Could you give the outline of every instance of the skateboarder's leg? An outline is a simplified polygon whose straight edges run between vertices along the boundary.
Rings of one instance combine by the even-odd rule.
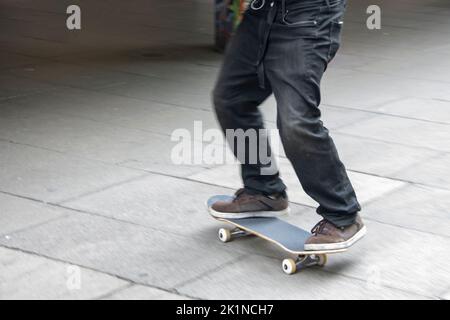
[[[257,73],[257,61],[262,38],[261,29],[262,17],[245,14],[244,18],[227,49],[223,65],[213,93],[214,106],[218,120],[224,132],[228,129],[234,130],[239,129],[245,130],[253,129],[257,132],[264,127],[262,115],[258,107],[272,92],[270,86],[261,88]],[[240,159],[242,176],[245,188],[251,190],[268,195],[272,194],[281,193],[285,190],[285,186],[279,177],[278,172],[268,175],[261,175],[261,170],[263,166],[260,161],[258,148],[259,143],[251,145],[246,141],[245,146],[245,159]],[[258,163],[249,163],[248,159],[250,152],[256,152]],[[238,149],[233,138],[232,147],[236,157]]]
[[[306,193],[319,203],[318,213],[338,227],[348,226],[355,222],[360,207],[354,190],[328,131],[321,122],[321,113],[318,107],[320,103],[320,84],[322,76],[338,48],[341,25],[340,20],[344,11],[344,5],[340,4],[332,8],[324,5],[324,0],[321,5],[307,9],[289,9],[289,21],[283,20],[284,14],[278,14],[270,35],[269,44],[265,59],[266,74],[270,82],[276,98],[278,107],[278,117],[277,122],[285,152],[292,164]],[[287,0],[287,7],[294,2]]]

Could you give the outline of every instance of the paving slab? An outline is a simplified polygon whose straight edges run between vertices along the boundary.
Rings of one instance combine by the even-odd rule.
[[[194,81],[198,83],[205,83],[207,87],[202,90],[206,90],[216,81],[217,72],[223,58],[222,54],[216,52],[210,47],[198,47],[194,46],[182,48],[175,46],[169,50],[164,50],[156,48],[144,50],[145,49],[137,50],[119,55],[117,53],[83,57],[83,56],[76,58],[75,63],[85,66],[130,73],[143,76],[156,77],[162,79],[190,83]],[[74,63],[74,57],[63,57],[57,58],[58,61],[70,63]]]
[[[17,54],[9,52],[2,51],[0,54],[0,69],[8,69],[20,66],[22,66],[33,65],[31,64],[42,62],[40,59],[24,55]]]
[[[46,91],[55,90],[56,86],[50,84],[14,76],[15,75],[2,74],[0,77],[0,101],[17,97],[35,94]]]
[[[311,269],[292,276],[287,276],[281,271],[281,261],[250,255],[243,259],[217,272],[207,275],[195,281],[178,288],[179,292],[210,299],[229,299],[236,300],[249,299],[302,300],[345,299],[425,299],[422,296],[389,288],[374,286],[364,281],[326,272],[317,269]]]
[[[99,68],[93,68],[72,64],[57,62],[47,62],[45,63],[36,64],[31,67],[24,67],[6,70],[8,71],[5,73],[19,77],[29,79],[43,83],[57,84],[65,86],[71,86],[81,88],[85,88],[91,90],[96,88],[114,85],[140,79],[143,77],[141,76],[129,73],[120,72],[116,72]]]
[[[237,166],[175,165],[169,155],[174,146],[169,136],[177,127],[192,130],[193,120],[202,120],[205,129],[217,127],[212,110],[211,93],[223,56],[213,51],[213,2],[204,0],[175,1],[139,0],[132,2],[91,2],[83,4],[83,32],[68,32],[63,28],[65,5],[55,0],[9,2],[2,24],[0,68],[4,71],[0,78],[0,190],[18,195],[0,194],[0,242],[18,249],[0,249],[0,292],[15,298],[100,298],[123,299],[195,297],[205,298],[352,299],[398,299],[449,298],[449,218],[447,212],[450,186],[449,175],[449,62],[441,58],[450,55],[450,45],[441,39],[448,37],[450,8],[447,3],[416,0],[378,1],[383,10],[383,29],[373,31],[364,27],[369,0],[349,1],[340,54],[332,62],[323,80],[323,121],[331,132],[363,205],[362,214],[369,228],[367,237],[346,253],[332,256],[324,269],[312,269],[289,278],[281,272],[280,262],[285,253],[267,242],[253,237],[223,245],[216,238],[217,228],[222,225],[208,216],[203,203],[211,194],[231,192],[241,186]],[[287,160],[281,157],[282,173],[290,189],[291,203],[292,214],[284,219],[310,229],[320,218],[311,207],[317,206],[303,192]],[[67,267],[75,263],[101,272],[82,268],[82,279],[89,279],[79,292],[67,292]],[[276,108],[273,96],[262,107],[269,128],[275,128]],[[46,205],[45,201],[61,202],[77,211]],[[102,272],[120,276],[137,283],[119,280]],[[58,262],[35,254],[43,254],[66,262]],[[165,174],[143,174],[143,170]],[[4,258],[8,262],[4,280]]]
[[[450,65],[447,63],[437,64],[432,60],[424,58],[423,60],[414,64],[414,68],[411,68],[410,60],[398,61],[395,64],[388,60],[384,60],[373,62],[357,69],[366,72],[379,72],[381,69],[384,74],[396,75],[400,74],[404,77],[443,82],[450,82],[447,76],[450,70]],[[427,39],[430,41],[430,32],[426,32],[420,40],[415,31],[414,33],[415,37],[415,41],[419,41],[422,42],[421,46],[430,47],[429,42],[427,45]],[[397,37],[392,41],[410,41],[410,39],[405,39],[405,37]],[[435,43],[436,43],[436,39],[431,39]]]
[[[445,154],[429,158],[420,163],[418,163],[415,165],[411,165],[394,173],[393,176],[402,178],[411,181],[424,184],[434,186],[438,188],[450,189],[450,156],[447,152]]]
[[[174,130],[183,123],[173,120],[173,125],[167,124],[167,134],[157,134],[144,130],[135,129],[130,125],[126,127],[112,123],[97,121],[93,119],[49,111],[42,111],[28,108],[22,105],[3,103],[0,107],[0,138],[5,140],[66,153],[92,160],[97,160],[111,164],[119,164],[127,167],[179,175],[194,174],[208,165],[197,167],[189,164],[183,165],[175,165],[171,159],[172,149],[180,142],[171,140],[170,133],[170,125]],[[150,116],[146,121],[151,129],[151,122],[155,126],[162,127],[162,122]],[[168,122],[175,117],[176,111],[164,117]],[[192,146],[194,141],[188,141]],[[202,139],[201,134],[198,140]],[[142,119],[146,116],[142,114]]]
[[[368,228],[368,233],[365,238],[348,251],[340,254],[329,255],[329,260],[323,271],[353,279],[357,279],[370,287],[385,287],[399,290],[405,293],[415,294],[425,297],[436,299],[447,288],[450,277],[447,268],[450,257],[446,248],[449,244],[449,238],[425,232],[410,230],[384,222],[382,223],[371,220],[371,216],[365,213],[363,208],[362,215]],[[237,240],[223,245],[223,250],[233,249],[246,252],[250,255],[264,256],[266,262],[262,263],[257,258],[255,263],[247,263],[243,269],[235,272],[243,275],[250,281],[263,278],[267,272],[272,277],[284,275],[281,269],[281,260],[287,257],[284,252],[266,241],[256,238],[246,238]],[[319,220],[313,209],[308,211],[303,211],[290,219],[291,222],[304,227],[311,226]],[[296,284],[297,291],[300,285],[305,288],[316,288],[303,283],[319,271],[310,268],[306,273],[300,273],[289,279],[291,282],[296,277],[300,278],[300,284]],[[217,273],[210,277],[225,277],[233,271],[226,272],[221,270]],[[222,294],[226,291],[220,286],[212,290],[211,294]],[[275,286],[264,284],[264,286],[281,290],[283,285]],[[230,269],[239,269],[239,262],[229,266]],[[205,287],[214,288],[214,283],[205,282]],[[328,278],[323,276],[323,286],[328,285]],[[291,293],[284,295],[279,294],[280,298],[289,298]],[[241,278],[225,282],[233,282],[239,284]],[[270,269],[257,269],[264,264]],[[376,295],[371,292],[366,298],[371,298]],[[191,290],[197,290],[194,284]],[[257,285],[254,293],[257,297]],[[272,299],[278,295],[272,295]]]
[[[123,222],[92,215],[79,213],[79,214],[47,223],[31,229],[13,234],[7,239],[0,239],[0,243],[9,247],[25,250],[118,276],[140,284],[152,285],[161,288],[170,289],[179,283],[184,282],[224,265],[239,258],[240,254],[233,251],[223,252],[219,255],[210,253],[217,250],[220,244],[205,242],[193,239],[190,235],[191,231],[187,230],[185,236],[179,236],[174,234]]]
[[[367,138],[334,132],[331,133],[332,137],[337,147],[341,159],[347,168],[352,170],[386,177],[404,179],[410,181],[416,181],[415,179],[411,180],[412,175],[401,174],[398,172],[411,168],[416,168],[424,164],[428,164],[431,158],[438,157],[442,153],[439,151],[435,151],[420,147],[410,146],[406,146],[401,144],[375,140],[370,137]]]
[[[450,238],[428,233],[411,230],[400,227],[377,223],[365,219],[368,227],[368,234],[361,244],[342,256],[342,260],[328,266],[330,271],[363,279],[376,278],[372,280],[382,284],[423,295],[436,298],[447,287],[450,280],[450,275],[448,271],[448,265],[450,258],[447,248],[450,244]]]
[[[174,129],[178,128],[191,127],[194,120],[201,120],[206,124],[216,127],[216,122],[210,107],[206,110],[199,110],[138,99],[131,97],[119,96],[112,93],[106,93],[75,88],[65,88],[65,87],[51,92],[31,97],[23,97],[11,100],[12,105],[21,112],[32,113],[42,113],[42,112],[73,116],[135,129],[139,129],[162,134],[171,134]],[[161,121],[166,121],[166,128]],[[186,119],[183,123],[180,119]],[[180,116],[175,117],[176,113]]]
[[[420,230],[424,232],[440,235],[446,237],[450,237],[450,214],[447,209],[450,204],[450,191],[415,185],[409,185],[405,187],[375,200],[364,207],[364,214],[372,219],[386,223],[413,229]]]
[[[109,165],[99,162],[66,155],[61,153],[33,147],[0,141],[0,164],[0,190],[14,194],[47,202],[57,202],[93,191],[143,175],[143,171]]]
[[[401,143],[406,145],[427,148],[438,151],[450,151],[450,126],[445,124],[432,123],[424,121],[414,120],[382,115],[366,120],[339,129],[339,132],[391,142]]]
[[[226,225],[214,220],[207,212],[205,203],[209,197],[219,194],[233,194],[234,190],[177,178],[153,175],[143,178],[71,201],[63,203],[63,207],[89,212],[116,219],[128,221],[136,224],[153,228],[165,232],[175,233],[181,236],[188,236],[204,243],[212,243],[221,244],[217,238],[217,230],[221,227]],[[276,248],[267,247],[261,248],[261,244],[255,239],[249,239],[249,241],[237,242],[233,249],[237,253],[257,252],[261,255],[278,255]],[[311,212],[307,212],[314,217],[306,225],[302,213],[308,208],[291,202],[290,206],[292,214],[283,218],[288,221],[306,228],[310,228],[318,221],[319,216]],[[158,197],[153,197],[156,192],[160,193]],[[193,192],[186,192],[187,188]]]
[[[10,195],[0,193],[0,235],[4,235],[39,224],[61,217],[69,213],[71,211],[55,207],[35,201],[30,200]]]
[[[22,300],[35,299],[41,300],[92,299],[127,285],[127,282],[106,274],[66,263],[57,261],[36,255],[6,248],[0,246],[0,299]]]
[[[143,100],[152,101],[194,108],[202,108],[209,109],[211,104],[211,90],[204,87],[205,83],[197,84],[197,88],[189,88],[189,86],[183,85],[178,82],[154,78],[150,79],[130,82],[125,83],[99,89],[100,92],[113,93],[121,96],[138,98]]]
[[[350,73],[341,75],[339,81],[333,81],[325,77],[322,84],[322,103],[327,105],[342,106],[365,110],[369,110],[387,102],[399,99],[404,97],[404,93],[395,85],[396,80],[384,75],[351,71]],[[383,94],[372,94],[375,92],[383,92]],[[391,84],[388,87],[387,83]]]
[[[323,96],[322,103],[329,105],[341,106],[365,110],[376,110],[381,106],[390,102],[410,98],[438,99],[450,101],[450,90],[448,83],[418,78],[409,78],[398,75],[387,75],[379,73],[364,72],[355,70],[347,70],[346,74],[342,74],[339,81],[331,81],[325,77],[322,86]],[[397,51],[397,48],[384,47],[381,53],[389,52],[389,50]],[[374,94],[379,92],[383,92],[383,94]],[[368,50],[372,53],[372,47]]]
[[[198,237],[206,229],[216,225],[215,221],[211,219],[206,209],[206,202],[209,197],[219,194],[232,194],[234,190],[214,186],[184,179],[151,174],[143,178],[74,200],[62,204],[66,207],[92,212],[113,218],[129,221],[140,225],[152,227],[160,230],[174,232],[181,235],[189,234],[193,237]],[[154,197],[157,192],[159,197]]]
[[[434,122],[450,124],[450,101],[432,99],[416,98],[406,98],[404,99],[387,103],[379,107],[376,111],[381,113],[410,118],[425,120]]]

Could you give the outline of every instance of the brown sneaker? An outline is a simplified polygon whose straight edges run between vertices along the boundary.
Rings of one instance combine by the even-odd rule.
[[[288,200],[286,194],[281,194],[270,196],[259,194],[252,194],[243,188],[236,191],[234,200],[229,202],[219,201],[213,204],[210,208],[210,214],[217,218],[224,218],[229,219],[238,218],[261,217],[273,217],[283,215],[289,213]]]
[[[366,228],[363,223],[361,217],[358,215],[354,224],[342,228],[337,227],[325,219],[319,222],[311,231],[313,235],[306,241],[304,248],[308,251],[337,250],[340,249],[345,249],[351,246],[361,239],[366,233]]]

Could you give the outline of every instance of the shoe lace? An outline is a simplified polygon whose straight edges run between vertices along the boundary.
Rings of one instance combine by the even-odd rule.
[[[326,225],[327,225],[328,221],[324,219],[320,221],[312,228],[311,233],[315,235],[317,235],[322,232]]]

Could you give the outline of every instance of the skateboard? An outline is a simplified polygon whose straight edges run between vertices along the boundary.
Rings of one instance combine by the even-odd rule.
[[[258,217],[235,219],[218,218],[213,216],[214,219],[228,224],[233,228],[220,228],[218,231],[218,237],[221,242],[226,243],[240,237],[253,236],[259,237],[276,245],[295,258],[287,258],[282,261],[282,269],[285,273],[290,275],[305,268],[313,266],[324,266],[327,262],[327,255],[346,251],[347,249],[317,251],[305,251],[304,246],[305,242],[312,234],[305,230],[276,217]],[[208,210],[216,201],[232,201],[235,197],[224,195],[218,195],[210,198],[207,202]]]

